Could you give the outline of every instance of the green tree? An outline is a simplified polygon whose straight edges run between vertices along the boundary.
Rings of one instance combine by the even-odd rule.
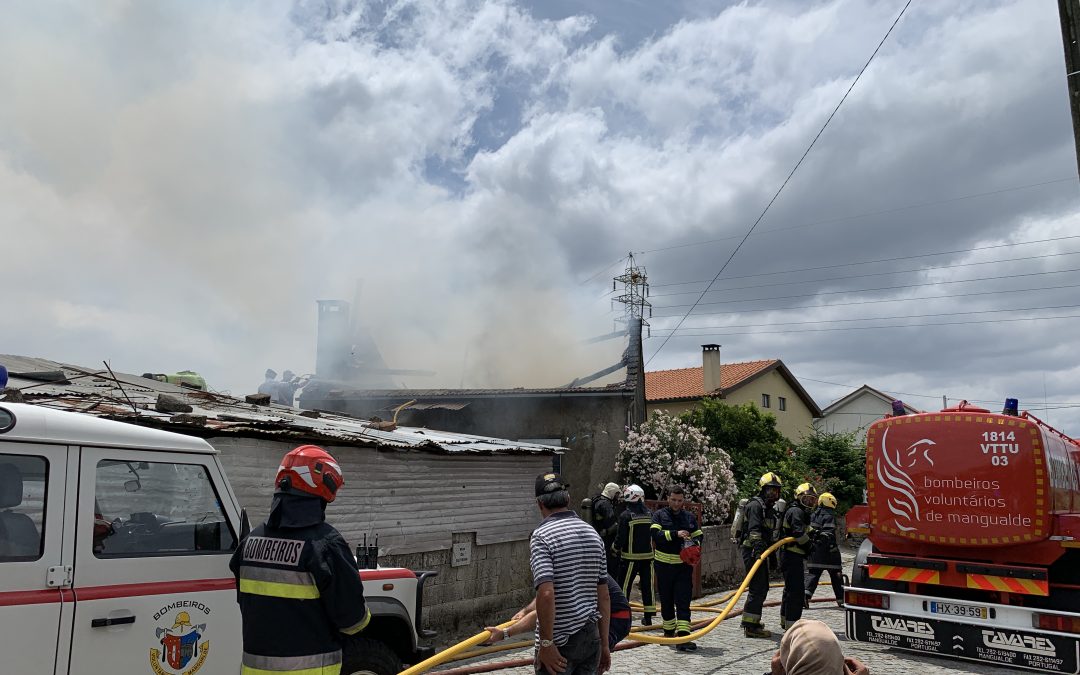
[[[759,477],[767,471],[777,471],[787,456],[787,450],[792,444],[776,427],[776,418],[771,414],[763,413],[753,404],[729,405],[719,399],[708,397],[693,409],[682,414],[681,419],[690,425],[703,429],[708,437],[710,446],[724,448],[732,458],[732,469],[741,496],[757,494]]]
[[[865,468],[865,448],[857,441],[854,433],[830,433],[816,430],[801,440],[791,460],[789,471],[804,471],[804,478],[794,478],[800,482],[812,482],[819,492],[830,491],[838,500],[838,510],[842,513],[854,504],[862,503],[866,483]]]

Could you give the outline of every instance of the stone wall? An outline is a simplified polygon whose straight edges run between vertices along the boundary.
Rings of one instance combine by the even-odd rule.
[[[504,621],[533,598],[529,560],[529,540],[477,546],[474,533],[453,533],[453,549],[410,554],[381,556],[378,563],[385,567],[402,567],[417,571],[438,571],[439,575],[425,582],[423,623],[425,628],[438,631],[437,644],[447,643],[450,636],[476,633],[486,625],[492,625]],[[455,553],[462,558],[464,550],[468,551],[468,563],[453,565]]]

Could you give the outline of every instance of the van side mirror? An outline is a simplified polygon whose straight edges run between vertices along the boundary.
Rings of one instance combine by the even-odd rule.
[[[241,510],[240,519],[240,531],[239,535],[241,540],[245,539],[250,534],[251,528],[246,508]]]

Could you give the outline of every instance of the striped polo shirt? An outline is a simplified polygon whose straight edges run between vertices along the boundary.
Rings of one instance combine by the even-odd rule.
[[[568,510],[554,513],[545,518],[533,532],[530,543],[530,562],[535,588],[546,582],[553,582],[555,605],[553,639],[556,645],[564,645],[569,637],[584,627],[588,622],[598,620],[600,616],[597,600],[597,586],[607,584],[606,557],[602,540],[593,528],[578,517],[574,512]]]

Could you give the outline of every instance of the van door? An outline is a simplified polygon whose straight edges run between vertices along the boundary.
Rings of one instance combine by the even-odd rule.
[[[82,447],[79,465],[80,482],[75,542],[74,596],[75,602],[71,648],[71,672],[171,675],[235,675],[239,670],[242,652],[240,619],[234,580],[227,565],[238,538],[229,522],[239,522],[214,455]]]
[[[64,588],[68,578],[62,555],[67,446],[0,441],[0,651],[2,660],[1,671],[15,673],[55,673],[57,659],[62,603],[70,601],[70,592]]]

